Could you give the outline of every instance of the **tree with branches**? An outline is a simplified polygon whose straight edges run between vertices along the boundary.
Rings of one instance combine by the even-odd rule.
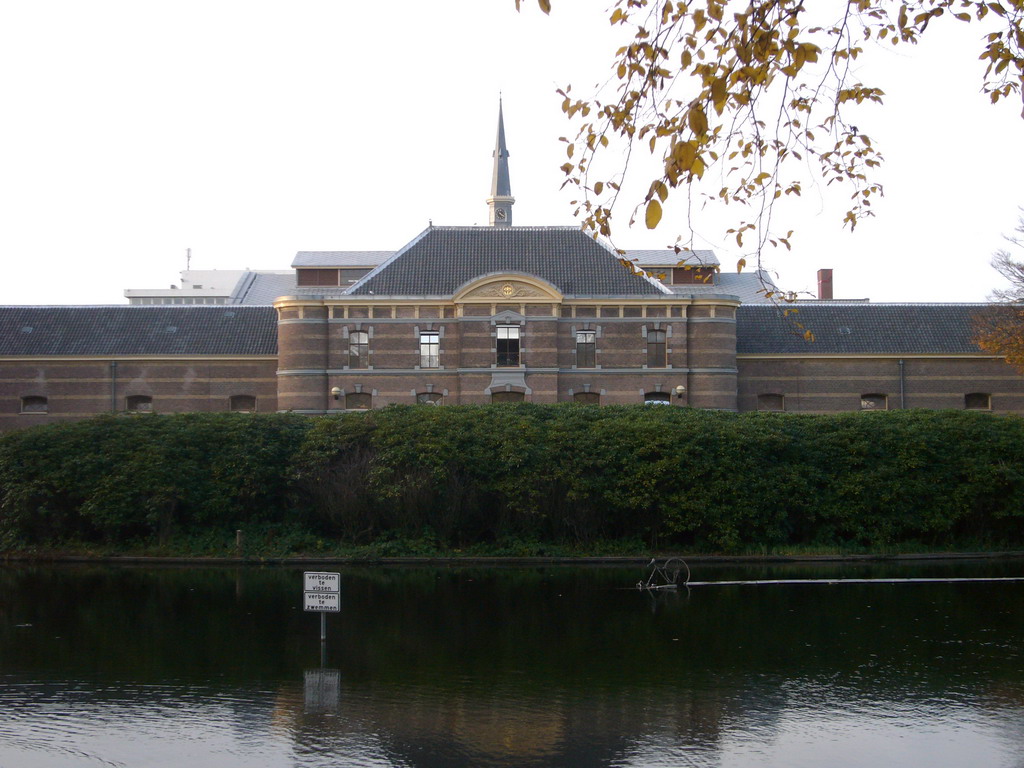
[[[1003,356],[1012,365],[1024,373],[1024,263],[1016,258],[1010,250],[1001,249],[993,255],[991,265],[1009,283],[1009,287],[995,290],[990,297],[996,304],[977,314],[974,320],[974,334],[976,343],[985,351]],[[1024,253],[1024,208],[1013,234],[1003,236],[1014,248]]]
[[[875,172],[883,159],[878,147],[853,121],[858,105],[883,103],[882,88],[856,80],[854,63],[876,44],[915,45],[932,25],[951,19],[980,25],[982,33],[978,54],[986,67],[981,86],[993,103],[1021,93],[1024,80],[1024,0],[847,0],[841,3],[808,4],[803,0],[613,0],[608,23],[623,30],[624,43],[615,54],[608,85],[593,96],[579,98],[570,85],[560,90],[563,112],[577,124],[577,133],[566,142],[565,183],[578,188],[577,214],[592,233],[612,238],[614,213],[625,206],[630,224],[641,219],[651,230],[661,225],[665,203],[673,196],[681,196],[686,220],[675,242],[677,251],[694,247],[694,213],[708,205],[733,205],[740,209],[724,235],[735,240],[743,255],[737,267],[743,268],[751,256],[759,266],[766,246],[789,248],[792,232],[772,222],[776,200],[799,196],[807,183],[845,186],[851,196],[841,224],[851,229],[872,213],[871,202],[883,191]],[[623,189],[634,166],[644,178],[631,179],[632,196]],[[541,10],[549,13],[552,0],[538,0]],[[640,152],[651,156],[637,165]]]

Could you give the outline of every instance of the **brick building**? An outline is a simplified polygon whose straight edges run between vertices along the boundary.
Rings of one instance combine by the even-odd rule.
[[[1024,378],[1000,358],[983,353],[972,343],[971,318],[983,305],[877,304],[831,301],[831,273],[820,272],[819,300],[797,303],[799,328],[764,297],[763,275],[722,273],[713,252],[633,251],[623,256],[574,227],[512,227],[512,197],[501,113],[486,227],[429,227],[399,251],[299,252],[289,273],[183,273],[182,289],[129,290],[130,307],[0,307],[0,430],[112,412],[255,411],[319,414],[411,403],[459,404],[516,401],[604,404],[658,403],[716,409],[815,412],[924,407],[1024,412]]]

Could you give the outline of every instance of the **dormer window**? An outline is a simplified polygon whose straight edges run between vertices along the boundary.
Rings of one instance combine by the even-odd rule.
[[[296,273],[296,281],[298,286],[339,286],[339,269],[314,269],[306,268],[304,269],[298,269]]]
[[[715,271],[712,267],[674,267],[672,270],[672,284],[676,285],[693,284],[713,284]]]

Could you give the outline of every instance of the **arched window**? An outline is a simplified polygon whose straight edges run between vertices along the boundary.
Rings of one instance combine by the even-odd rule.
[[[234,412],[256,412],[256,400],[255,396],[249,395],[234,395],[230,397],[230,410]]]
[[[136,413],[149,413],[153,412],[153,406],[152,397],[145,395],[134,395],[126,397],[126,411]]]
[[[431,405],[440,405],[442,401],[442,396],[440,393],[427,392],[423,393],[416,394],[416,401],[418,404]]]
[[[652,368],[660,368],[666,366],[666,331],[662,330],[648,330],[647,335],[647,367]]]
[[[775,393],[767,393],[758,395],[757,405],[759,411],[785,411],[785,402],[784,395]]]
[[[351,393],[345,395],[345,408],[348,410],[367,410],[372,408],[372,398],[370,394],[366,393]]]
[[[578,392],[573,395],[574,402],[579,404],[594,405],[600,405],[600,396],[598,393],[588,392]]]
[[[524,393],[515,391],[499,391],[491,393],[491,403],[524,402]]]
[[[670,394],[663,392],[649,392],[644,394],[644,405],[670,405]]]
[[[356,369],[366,369],[368,366],[368,333],[364,331],[352,331],[349,335],[349,368]]]
[[[965,395],[965,409],[976,410],[991,410],[991,395],[987,393],[969,393]]]
[[[860,405],[860,410],[887,410],[887,395],[878,393],[873,393],[869,394],[865,394],[861,396]]]
[[[21,413],[30,414],[43,414],[48,413],[48,401],[46,397],[40,396],[27,396],[21,398]]]

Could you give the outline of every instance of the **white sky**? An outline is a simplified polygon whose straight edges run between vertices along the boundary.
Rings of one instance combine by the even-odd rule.
[[[569,193],[560,191],[564,146],[557,137],[572,134],[554,90],[571,82],[580,95],[605,78],[619,39],[606,23],[605,4],[594,0],[556,0],[548,18],[529,0],[517,15],[513,0],[398,0],[357,3],[350,0],[37,0],[0,1],[0,304],[125,303],[124,288],[164,288],[177,282],[190,246],[193,269],[288,269],[296,250],[398,249],[432,221],[436,224],[485,224],[499,90],[503,93],[516,224],[573,224]],[[923,46],[878,51],[863,79],[888,91],[887,104],[854,119],[885,153],[885,197],[853,236],[840,228],[841,208],[808,189],[788,226],[796,230],[793,253],[768,254],[784,288],[813,291],[816,268],[833,267],[837,298],[870,298],[874,301],[980,301],[1000,282],[987,263],[1024,206],[1024,129],[1019,100],[991,106],[980,91],[979,28],[950,22],[929,29]],[[623,210],[615,244],[625,248],[661,248],[676,238],[670,209],[660,230],[626,229]],[[738,258],[725,240],[710,240],[726,269]],[[720,224],[711,219],[705,235],[716,235]]]

